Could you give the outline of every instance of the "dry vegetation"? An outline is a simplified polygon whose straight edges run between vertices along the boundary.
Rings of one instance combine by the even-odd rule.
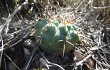
[[[110,0],[0,0],[0,66],[1,70],[101,70],[105,69],[109,70],[110,68]],[[59,17],[63,20],[67,20],[73,22],[78,23],[74,25],[78,26],[78,33],[80,37],[80,40],[75,47],[76,47],[75,51],[68,54],[65,54],[65,57],[60,54],[49,55],[40,48],[40,46],[35,43],[35,39],[32,35],[34,26],[37,22],[39,20],[46,18],[50,19],[59,18]]]

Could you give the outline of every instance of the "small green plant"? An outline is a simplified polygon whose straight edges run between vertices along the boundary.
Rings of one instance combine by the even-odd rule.
[[[73,50],[76,48],[73,46],[78,40],[79,42],[79,37],[77,33],[76,26],[73,24],[65,24],[62,22],[60,22],[56,20],[52,23],[48,23],[48,20],[46,19],[39,21],[38,22],[35,26],[35,29],[36,31],[34,35],[37,36],[41,36],[41,40],[38,42],[47,53],[53,53],[58,52],[62,53],[64,50],[66,54],[68,52],[71,50]]]

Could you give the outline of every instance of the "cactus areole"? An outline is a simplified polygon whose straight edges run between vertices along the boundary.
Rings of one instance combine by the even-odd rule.
[[[73,46],[79,39],[76,28],[77,27],[73,24],[65,24],[62,22],[60,22],[56,20],[54,22],[50,23],[49,24],[47,19],[45,19],[43,20],[38,21],[36,25],[35,24],[35,29],[36,31],[34,35],[37,37],[37,36],[41,36],[41,38],[37,43],[41,45],[44,51],[45,51],[50,54],[58,52],[61,53],[63,53],[64,50],[66,54],[68,52],[75,49],[75,46]]]

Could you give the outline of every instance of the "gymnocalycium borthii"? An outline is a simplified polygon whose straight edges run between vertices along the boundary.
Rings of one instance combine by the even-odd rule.
[[[77,29],[75,25],[71,23],[66,23],[66,24],[63,22],[58,20],[54,20],[54,21],[50,23],[49,24],[48,19],[44,19],[39,21],[38,21],[36,25],[35,26],[35,31],[34,36],[41,36],[41,38],[37,43],[41,45],[44,51],[46,51],[46,52],[51,54],[53,53],[60,52],[58,53],[63,53],[63,51],[66,53],[70,51],[75,49],[75,48],[74,44],[79,41],[79,37],[77,33]]]

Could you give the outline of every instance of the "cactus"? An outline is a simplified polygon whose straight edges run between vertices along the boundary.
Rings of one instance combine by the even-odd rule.
[[[69,31],[72,30],[77,30],[75,25],[73,24],[66,24],[67,27]]]
[[[75,28],[74,24],[63,24],[63,23],[56,20],[52,23],[47,23],[46,21],[48,20],[43,20],[39,22],[38,22],[35,27],[36,32],[35,33],[34,35],[36,36],[40,35],[42,39],[40,39],[42,40],[38,42],[42,47],[44,50],[45,51],[48,53],[52,54],[53,53],[58,52],[62,53],[64,48],[64,42],[65,44],[65,53],[69,52],[70,50],[74,50],[75,47],[72,45],[70,45],[72,44],[75,44],[79,39],[78,35],[77,34],[76,28]],[[69,42],[72,43],[70,44],[68,43]],[[68,41],[67,43],[66,41],[67,41]]]
[[[38,21],[36,25],[35,26],[35,31],[36,29],[35,35],[41,35],[41,31],[44,26],[46,25],[48,20],[46,19]]]
[[[59,26],[60,22],[56,20],[55,19],[54,24],[58,27]]]

